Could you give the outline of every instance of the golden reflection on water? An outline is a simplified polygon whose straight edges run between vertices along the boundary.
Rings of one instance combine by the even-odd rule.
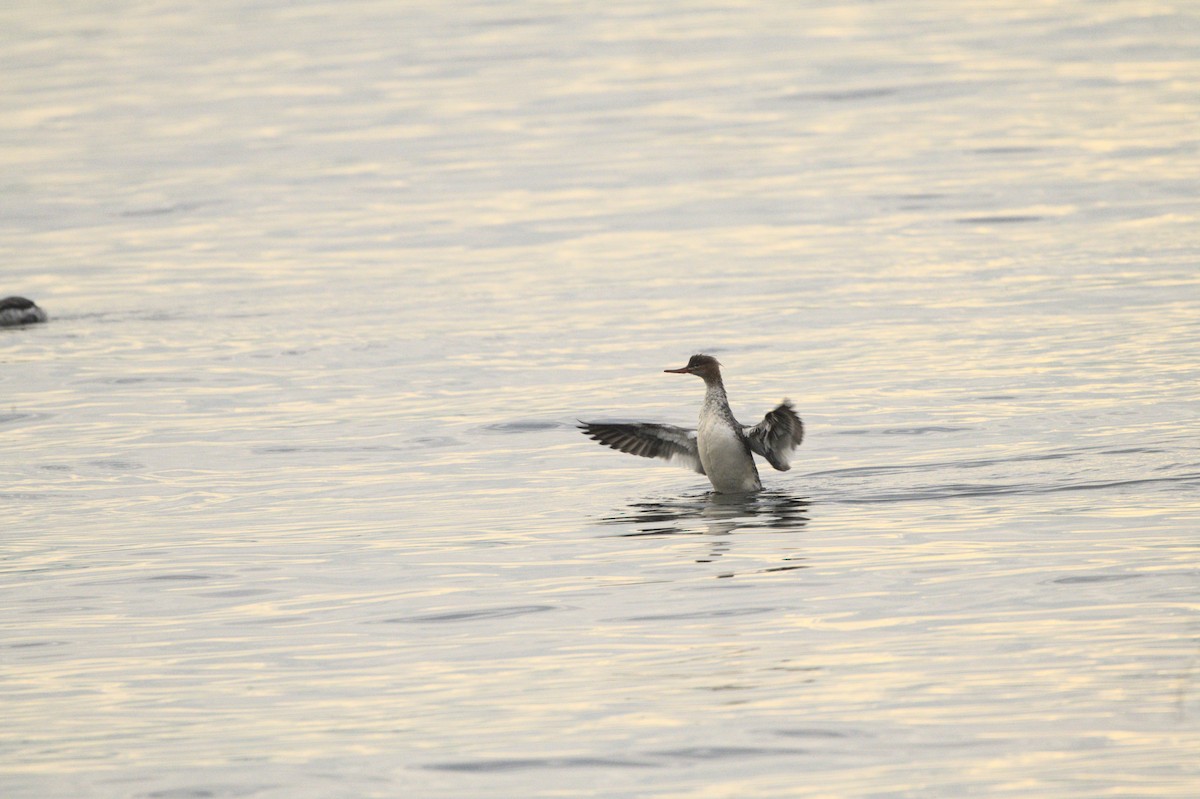
[[[929,4],[777,9],[734,7],[589,10],[350,6],[244,12],[216,4],[170,14],[76,15],[73,29],[16,10],[6,145],[9,291],[37,295],[53,323],[2,335],[6,464],[6,746],[17,795],[46,796],[65,773],[93,793],[101,771],[143,796],[251,790],[248,771],[303,795],[319,767],[348,792],[563,794],[794,795],[1195,793],[1194,734],[1196,452],[1188,423],[1196,383],[1195,152],[1189,129],[1197,71],[1185,12],[1122,5],[960,8]],[[753,504],[728,506],[705,498],[703,478],[591,448],[571,426],[594,412],[691,425],[702,396],[698,383],[664,382],[660,369],[709,347],[725,362],[735,410],[747,417],[790,395],[810,425],[801,460]]]

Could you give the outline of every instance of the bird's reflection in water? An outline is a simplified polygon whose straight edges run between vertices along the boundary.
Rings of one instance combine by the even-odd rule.
[[[699,535],[710,539],[709,555],[696,561],[702,563],[713,562],[729,551],[733,533],[738,530],[759,529],[794,531],[803,528],[808,522],[809,500],[776,490],[765,490],[754,494],[722,494],[713,492],[636,501],[626,508],[601,519],[603,524],[629,528],[615,535],[624,537]],[[805,567],[800,564],[791,564],[756,570],[760,572],[792,570]],[[785,561],[799,561],[800,557],[786,557]],[[717,575],[727,578],[733,574]]]

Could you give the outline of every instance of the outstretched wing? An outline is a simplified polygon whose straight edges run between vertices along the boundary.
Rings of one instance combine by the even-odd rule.
[[[750,444],[752,451],[765,458],[776,470],[785,471],[790,469],[789,459],[791,451],[800,446],[804,436],[804,427],[791,402],[786,399],[781,404],[767,414],[761,422],[751,427],[745,427],[745,432]]]
[[[696,434],[694,430],[664,424],[646,423],[620,423],[580,422],[579,427],[586,435],[600,443],[622,452],[643,457],[658,458],[686,466],[701,474],[705,473],[699,457]]]

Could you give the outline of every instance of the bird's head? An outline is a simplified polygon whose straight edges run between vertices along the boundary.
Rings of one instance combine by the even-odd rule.
[[[720,363],[712,356],[701,354],[696,354],[691,357],[687,365],[681,368],[663,370],[667,373],[690,374],[701,376],[706,382],[720,379]]]

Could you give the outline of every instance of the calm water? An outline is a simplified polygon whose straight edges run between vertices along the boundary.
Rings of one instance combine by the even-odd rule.
[[[1200,142],[1200,10],[1139,2],[853,3],[387,3],[252,3],[19,3],[0,10],[2,292],[33,296],[53,317],[48,325],[0,332],[3,546],[0,568],[0,787],[5,797],[1097,797],[1193,797],[1200,793]],[[763,474],[768,489],[752,499],[711,498],[701,476],[597,447],[573,430],[578,417],[693,422],[702,384],[662,372],[699,350],[721,357],[735,410],[748,421],[790,396],[810,429],[792,472]]]

